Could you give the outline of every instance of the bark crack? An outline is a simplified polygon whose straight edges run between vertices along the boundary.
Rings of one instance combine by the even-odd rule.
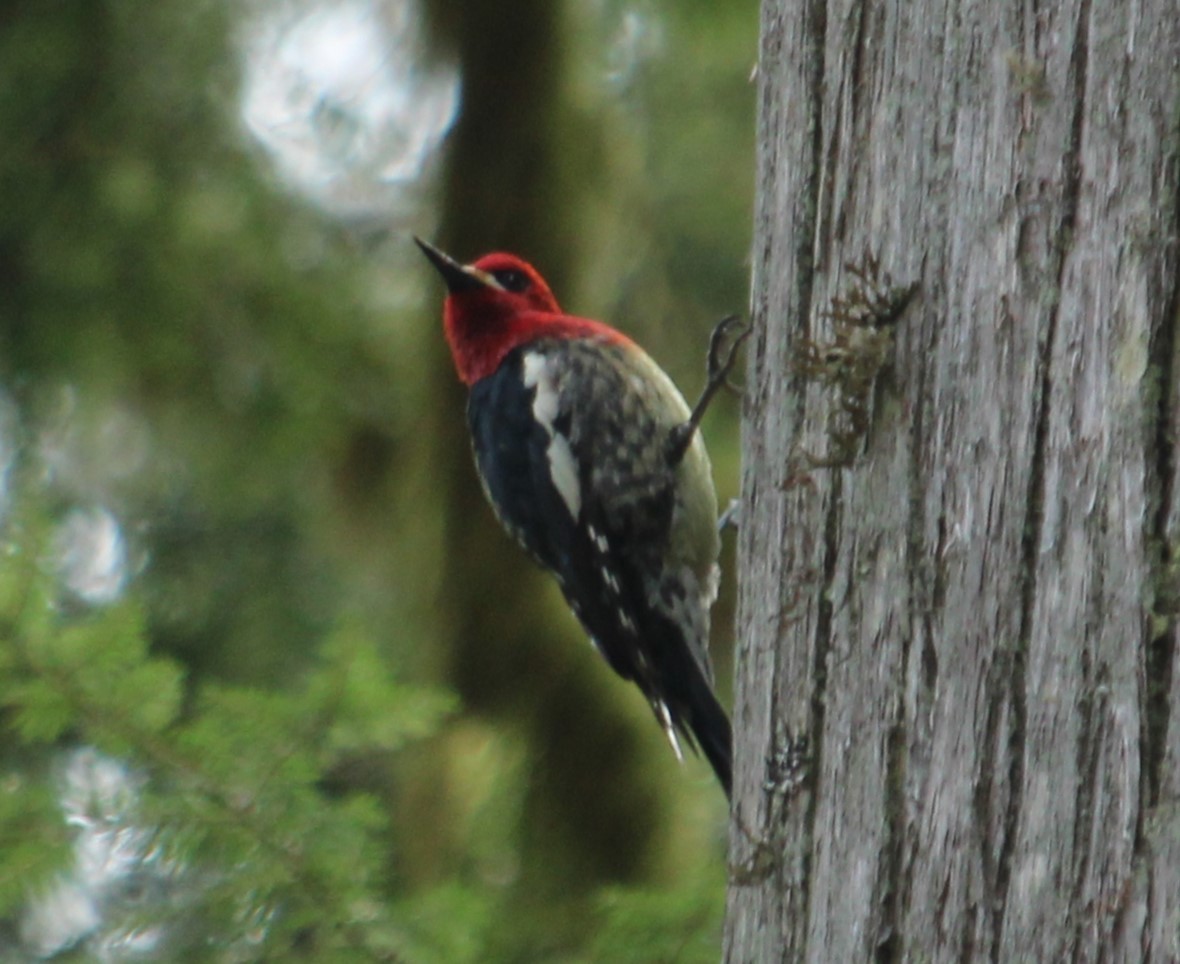
[[[807,813],[807,866],[805,874],[804,920],[811,921],[811,905],[810,856],[814,850],[814,836],[820,793],[818,775],[822,773],[823,739],[827,700],[828,662],[832,647],[831,639],[833,610],[832,589],[838,560],[843,507],[842,474],[836,471],[833,475],[831,495],[825,516],[823,543],[823,568],[814,635],[814,658],[812,672],[813,690],[811,710],[812,731],[809,742],[813,749],[812,771],[817,777],[814,789],[809,799]]]
[[[1071,903],[1075,907],[1084,907],[1084,895],[1093,855],[1089,845],[1101,758],[1101,722],[1107,715],[1102,693],[1108,680],[1101,667],[1095,671],[1091,654],[1084,650],[1081,655],[1082,679],[1080,687],[1082,698],[1078,706],[1079,728],[1075,765],[1078,775],[1078,798],[1074,823],[1072,850],[1076,862]],[[1079,944],[1089,923],[1084,920],[1074,920],[1074,938]],[[1100,590],[1091,595],[1100,599]]]
[[[867,97],[864,87],[867,3],[862,0],[849,10],[846,22],[846,38],[842,47],[850,52],[851,58],[848,70],[842,76],[840,93],[835,100],[835,115],[832,125],[832,151],[827,160],[825,207],[820,223],[819,237],[825,252],[833,240],[837,244],[844,243],[851,206],[858,196],[855,190],[846,191],[839,209],[833,216],[836,193],[836,179],[841,157],[841,134],[844,119],[845,89],[849,106],[849,149],[846,176],[849,184],[855,184],[859,178],[860,160],[868,146],[867,134],[862,145],[860,132],[864,101]],[[824,258],[823,268],[827,271],[831,267]]]
[[[815,265],[823,157],[824,81],[826,69],[827,0],[811,0],[804,10],[806,43],[808,52],[806,102],[809,106],[810,148],[805,185],[804,209],[796,254],[799,283],[797,315],[806,334],[810,336],[815,283]],[[834,574],[841,499],[840,478],[836,474],[825,524],[822,590],[816,620],[810,743],[812,757],[811,772],[816,775],[805,816],[801,900],[804,922],[811,919],[813,890],[811,876],[824,747],[822,739],[826,704],[826,664],[830,647],[831,610],[828,591]],[[809,929],[805,925],[798,953],[799,959],[806,959]]]
[[[1011,717],[1006,750],[1008,757],[1007,785],[1008,789],[999,857],[996,866],[995,920],[991,955],[994,962],[1001,961],[1012,863],[1018,837],[1026,760],[1027,692],[1027,652],[1032,638],[1037,590],[1037,565],[1044,521],[1047,444],[1052,409],[1053,357],[1060,315],[1060,295],[1048,311],[1046,331],[1038,352],[1037,369],[1038,386],[1033,447],[1026,500],[1027,512],[1021,544],[1020,583],[1020,623],[1017,648],[998,655],[996,665],[1010,681],[1007,690]],[[1082,182],[1082,150],[1086,115],[1090,36],[1091,0],[1081,0],[1070,64],[1072,114],[1069,143],[1062,159],[1061,213],[1054,241],[1056,291],[1062,291],[1069,252],[1073,241]],[[995,697],[1002,702],[1005,694]]]
[[[919,402],[914,405],[908,441],[908,508],[906,550],[907,613],[920,615],[921,631],[912,625],[909,633],[903,633],[897,717],[890,734],[886,774],[887,841],[885,865],[880,873],[886,889],[883,904],[877,958],[879,962],[905,959],[905,934],[903,925],[911,886],[910,870],[905,861],[906,785],[909,778],[909,721],[922,719],[937,682],[938,662],[934,648],[933,611],[940,606],[941,561],[945,540],[945,518],[939,519],[939,538],[932,561],[924,535],[924,499],[928,478],[922,467],[922,454],[926,440],[926,407]],[[928,398],[927,368],[917,364],[904,380],[916,401]],[[922,686],[916,694],[914,707],[906,707],[905,695],[912,659],[920,658]],[[925,349],[913,357],[935,358],[940,329],[934,326]]]
[[[886,818],[886,838],[883,849],[884,859],[879,876],[885,888],[881,896],[881,913],[875,957],[876,964],[887,964],[904,959],[904,936],[901,926],[899,909],[901,905],[902,861],[906,771],[907,736],[903,712],[900,708],[888,735],[884,793]],[[904,668],[906,661],[903,657],[900,664]]]
[[[1175,534],[1169,532],[1171,506],[1175,495],[1177,464],[1173,421],[1179,403],[1177,385],[1180,344],[1180,266],[1175,239],[1180,236],[1180,152],[1171,156],[1166,175],[1172,195],[1173,214],[1170,244],[1160,245],[1166,253],[1160,276],[1172,287],[1164,299],[1165,314],[1151,333],[1148,351],[1148,422],[1153,433],[1148,451],[1147,478],[1149,498],[1154,499],[1145,540],[1152,569],[1152,610],[1147,621],[1145,712],[1141,723],[1145,797],[1148,808],[1160,803],[1162,773],[1171,710],[1169,697],[1175,665],[1176,624],[1180,611],[1180,547],[1172,542]],[[1144,808],[1140,808],[1137,832],[1136,852],[1142,850]],[[1171,143],[1177,143],[1174,131]]]

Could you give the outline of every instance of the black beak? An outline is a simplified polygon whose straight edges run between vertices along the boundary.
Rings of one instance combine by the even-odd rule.
[[[488,286],[477,274],[473,274],[469,269],[437,248],[415,235],[414,241],[441,275],[450,293],[455,293],[483,288]]]

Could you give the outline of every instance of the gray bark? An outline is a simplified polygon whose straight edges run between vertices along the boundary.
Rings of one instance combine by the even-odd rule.
[[[732,961],[989,960],[1180,960],[1180,703],[1176,615],[1180,584],[1180,494],[1176,481],[1180,201],[1180,11],[1175,0],[1038,0],[1001,4],[956,0],[764,0],[759,71],[760,147],[754,253],[754,325],[746,399],[735,725],[738,739],[725,959]],[[852,283],[844,264],[862,261],[866,246],[898,283],[919,279],[922,291],[899,318],[892,363],[877,381],[871,425],[848,467],[811,468],[800,454],[829,450],[835,393],[791,368],[803,345],[829,337],[831,298]]]

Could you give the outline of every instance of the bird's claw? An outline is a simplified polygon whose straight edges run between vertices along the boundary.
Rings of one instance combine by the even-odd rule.
[[[752,329],[741,321],[737,315],[728,315],[718,322],[711,333],[709,347],[707,366],[707,391],[722,385],[740,395],[741,389],[728,380],[728,376],[736,360],[738,350],[744,341],[750,336]],[[735,329],[739,330],[726,347],[725,339]],[[722,351],[724,347],[729,348],[722,357]]]
[[[713,396],[723,386],[740,393],[740,389],[730,383],[727,377],[736,361],[738,349],[751,333],[751,328],[740,321],[737,315],[728,315],[715,325],[710,337],[707,359],[707,382],[687,421],[673,428],[668,441],[668,463],[673,466],[679,464],[685,454]],[[734,329],[740,329],[734,337],[727,338]]]

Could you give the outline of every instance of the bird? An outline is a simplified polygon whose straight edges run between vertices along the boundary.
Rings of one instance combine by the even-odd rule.
[[[476,467],[484,491],[501,525],[558,583],[570,608],[612,670],[641,690],[678,759],[683,760],[682,742],[704,753],[726,795],[732,797],[732,736],[730,720],[715,693],[708,647],[710,612],[719,584],[717,499],[699,422],[711,396],[724,381],[745,330],[721,359],[721,344],[736,320],[728,317],[715,330],[710,344],[708,385],[692,410],[667,374],[628,336],[605,323],[564,313],[547,283],[533,266],[511,253],[493,252],[465,265],[417,236],[415,242],[446,283],[442,325],[458,377],[468,390],[467,419]]]

